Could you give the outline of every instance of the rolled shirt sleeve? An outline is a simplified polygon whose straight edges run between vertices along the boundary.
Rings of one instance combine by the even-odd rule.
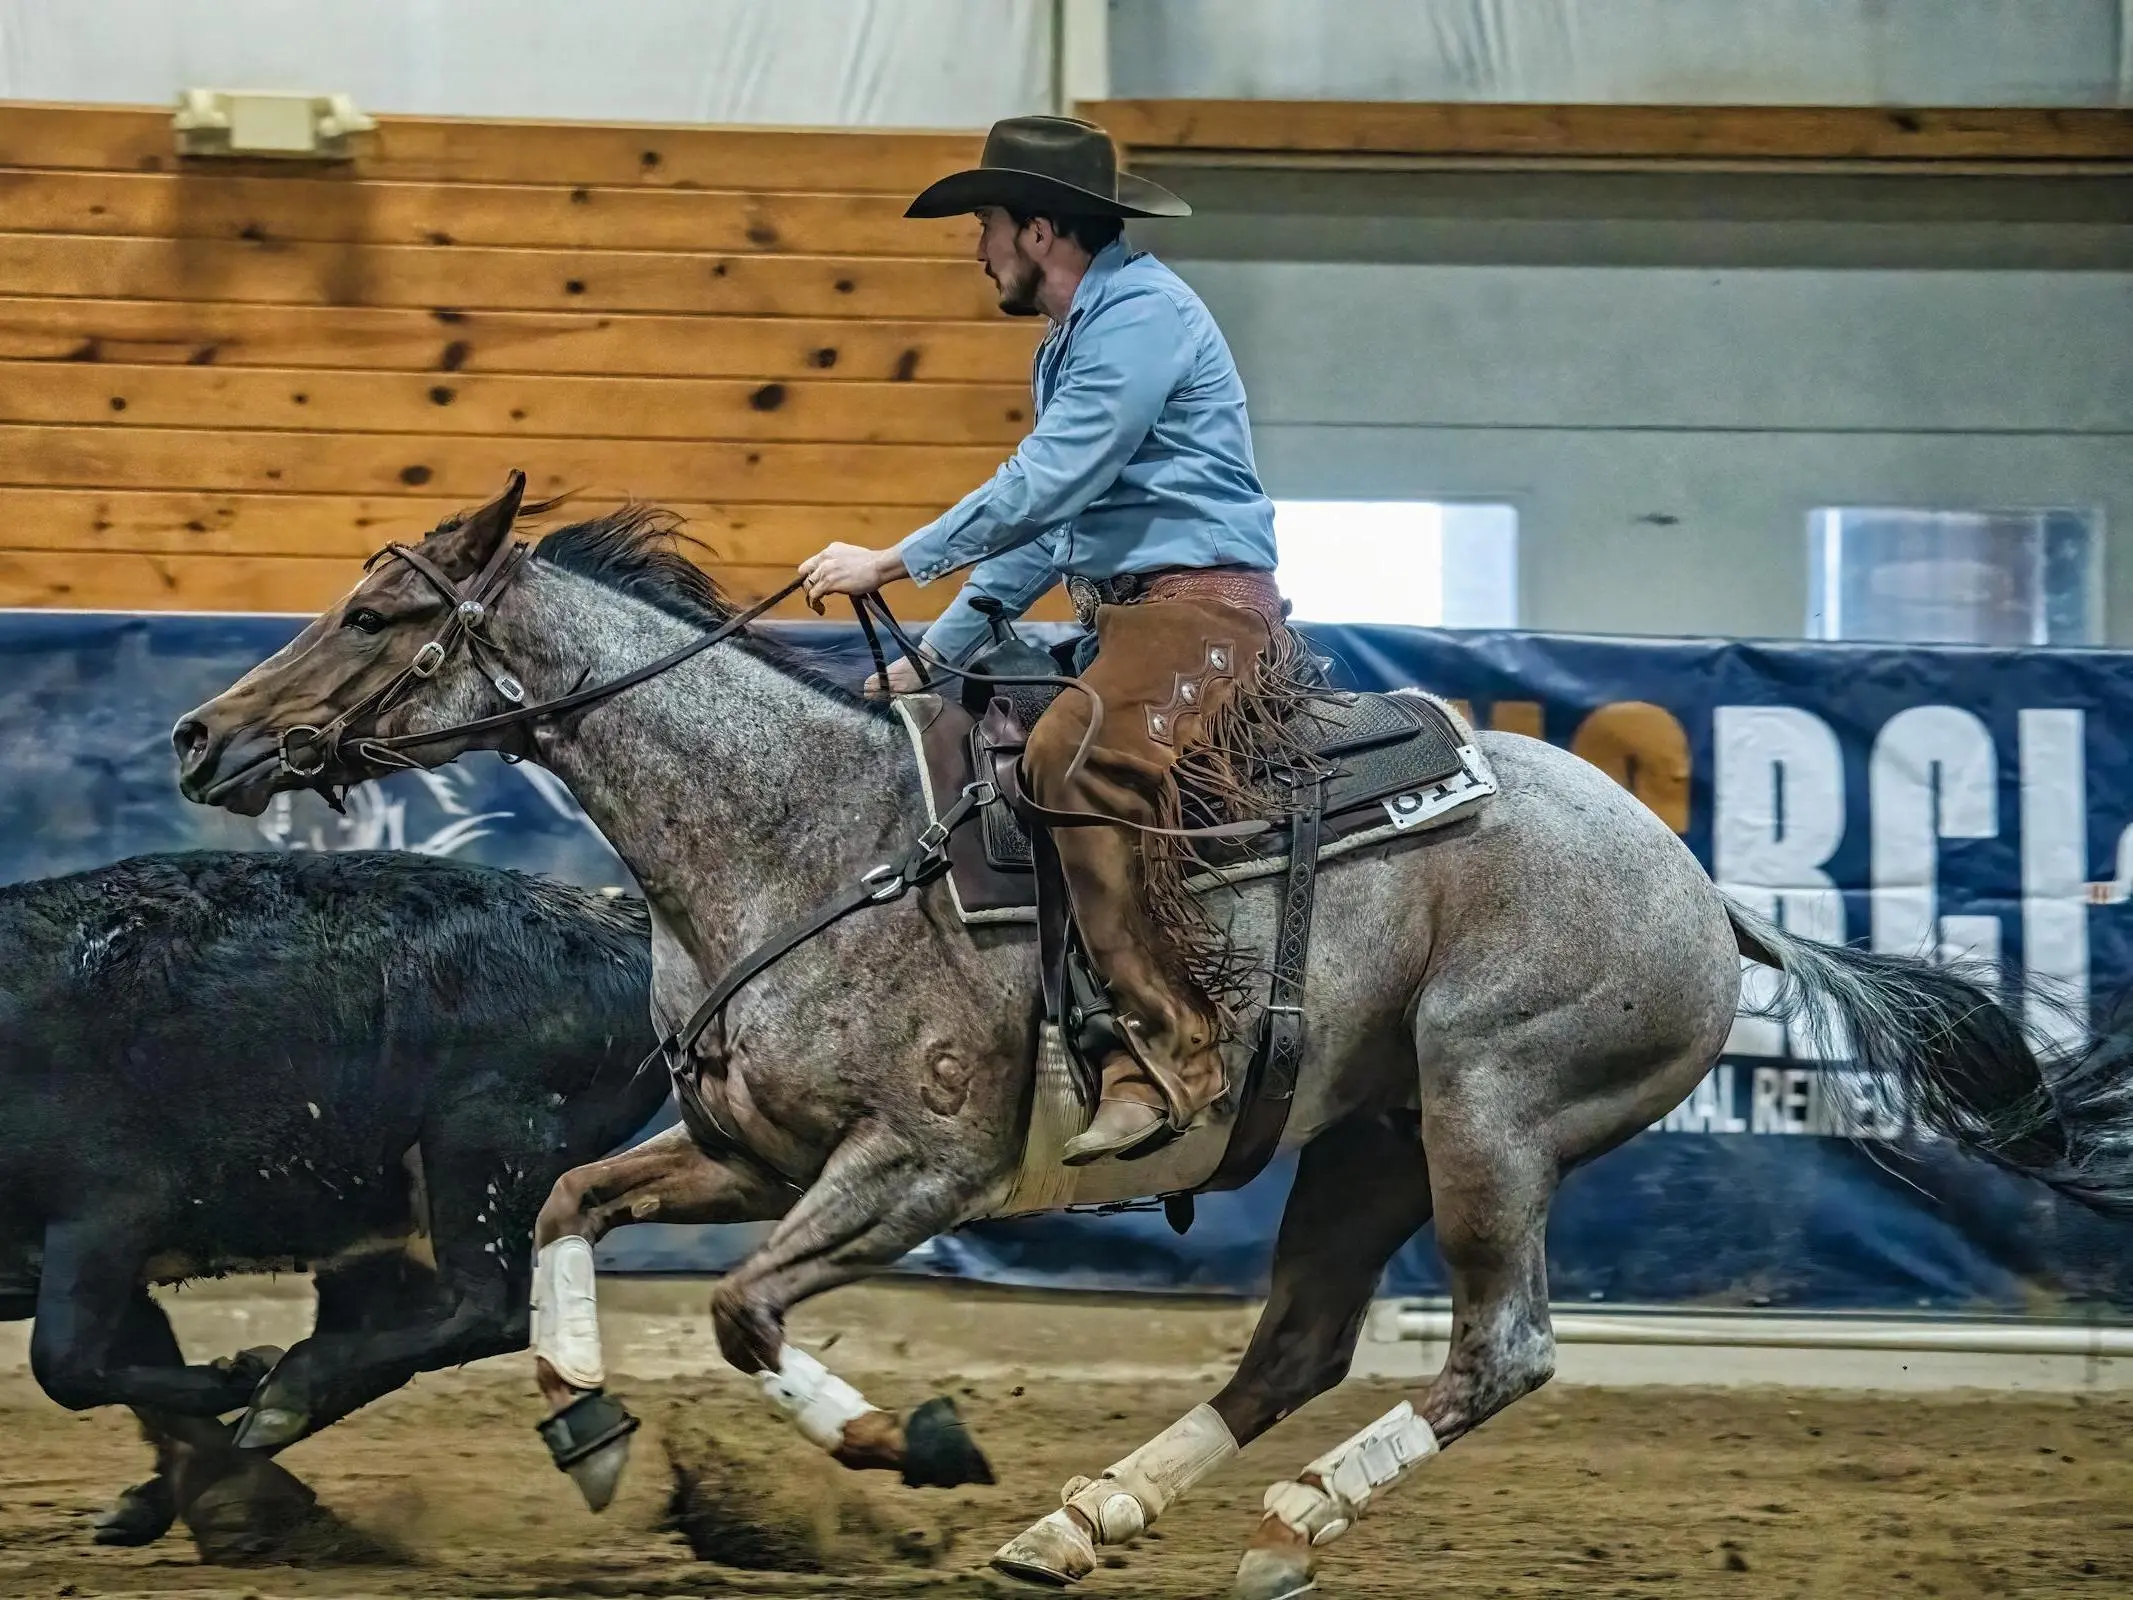
[[[964,586],[925,633],[924,644],[931,653],[951,665],[959,665],[988,632],[989,622],[971,605],[974,596],[997,600],[1008,617],[1019,617],[1060,578],[1059,547],[1063,537],[1058,530],[1047,530],[1035,539],[976,564]]]
[[[1190,342],[1178,309],[1160,292],[1139,292],[1104,306],[1073,332],[1052,398],[1015,453],[989,480],[937,520],[903,539],[898,548],[912,579],[922,585],[960,568],[1021,549],[1072,519],[1109,489],[1142,444],[1191,360]],[[1016,584],[1031,580],[1034,569],[1024,565],[1010,569]]]

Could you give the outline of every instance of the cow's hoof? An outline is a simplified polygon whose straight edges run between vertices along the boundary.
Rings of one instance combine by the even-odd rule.
[[[238,1564],[271,1558],[279,1547],[304,1525],[316,1501],[314,1491],[264,1456],[249,1456],[236,1469],[205,1485],[182,1509],[202,1561],[208,1564]]]
[[[310,1411],[305,1394],[307,1386],[302,1370],[306,1365],[301,1349],[293,1362],[274,1347],[257,1347],[239,1353],[229,1364],[233,1373],[257,1373],[248,1391],[247,1409],[232,1435],[232,1443],[241,1450],[266,1451],[279,1450],[305,1437],[310,1430]]]
[[[905,1421],[903,1481],[907,1486],[949,1488],[971,1483],[992,1484],[996,1481],[988,1461],[968,1431],[951,1399],[938,1397],[917,1407]]]
[[[229,1376],[234,1385],[241,1385],[249,1396],[272,1374],[285,1358],[286,1352],[280,1347],[263,1345],[244,1349],[231,1356],[215,1360],[211,1365]]]
[[[154,1543],[168,1532],[176,1517],[175,1499],[169,1480],[159,1475],[123,1491],[109,1508],[93,1522],[93,1540],[99,1545],[136,1547]]]
[[[1061,1508],[1048,1514],[1001,1547],[992,1558],[992,1567],[1014,1578],[1063,1588],[1086,1577],[1095,1569],[1097,1558],[1092,1539],[1077,1519]]]
[[[232,1442],[238,1448],[244,1450],[278,1450],[304,1437],[308,1431],[309,1417],[306,1411],[287,1406],[255,1403],[238,1424]]]
[[[640,1424],[619,1402],[597,1390],[580,1393],[572,1402],[537,1425],[557,1467],[570,1475],[591,1510],[598,1513],[611,1504],[629,1459],[629,1437]]]

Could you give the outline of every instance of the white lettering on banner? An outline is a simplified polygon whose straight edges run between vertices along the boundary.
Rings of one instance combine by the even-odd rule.
[[[1657,1132],[1767,1136],[1807,1136],[1890,1142],[1909,1134],[1914,1141],[1935,1136],[1924,1125],[1908,1129],[1898,1087],[1885,1078],[1853,1067],[1754,1067],[1738,1078],[1734,1063],[1720,1063],[1657,1126]],[[1743,1081],[1747,1088],[1747,1115],[1741,1115],[1738,1094]]]
[[[1737,1134],[1749,1131],[1747,1120],[1735,1114],[1735,1067],[1729,1063],[1721,1063],[1705,1075],[1685,1101],[1670,1112],[1660,1125],[1662,1131]]]
[[[1802,1068],[1757,1067],[1753,1074],[1751,1133],[1796,1135],[1809,1133],[1810,1082],[1818,1074]]]
[[[1997,754],[1990,732],[1975,714],[1949,705],[1923,705],[1909,708],[1888,720],[1875,740],[1869,766],[1872,949],[1880,953],[1946,959],[1953,934],[1938,917],[1939,839],[1992,837],[1998,833]],[[1965,928],[1974,941],[1979,930]]]
[[[1943,963],[1964,962],[1978,966],[1983,984],[1996,995],[1999,990],[1999,967],[2002,956],[2002,923],[1998,915],[1951,915],[1940,918],[1941,941],[1937,959]]]
[[[2085,713],[2067,709],[2023,709],[2019,714],[2022,904],[2024,968],[2033,988],[2025,1020],[2032,1034],[2048,1043],[2077,1043],[2081,1033],[2079,1011],[2086,1008],[2089,978],[2085,747]]]
[[[1719,706],[1713,712],[1713,875],[1722,890],[1795,934],[1836,944],[1845,940],[1842,896],[1824,868],[1845,834],[1842,754],[1834,732],[1819,717],[1794,707]],[[1768,1017],[1740,1016],[1726,1047],[1729,1053],[1771,1056],[1811,1053],[1812,1027],[1804,1017],[1785,1030]],[[1761,976],[1744,980],[1746,1009],[1768,1004],[1775,995],[1776,975],[1756,967]]]

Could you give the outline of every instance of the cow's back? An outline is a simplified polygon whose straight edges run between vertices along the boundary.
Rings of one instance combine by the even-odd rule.
[[[623,1083],[644,1045],[648,934],[642,908],[511,873],[407,854],[205,852],[142,857],[68,877],[0,888],[0,1247],[62,1206],[138,1193],[176,1219],[171,1258],[202,1271],[321,1258],[364,1235],[390,1235],[409,1227],[411,1148],[440,1103],[479,1105],[503,1138],[604,1075]]]

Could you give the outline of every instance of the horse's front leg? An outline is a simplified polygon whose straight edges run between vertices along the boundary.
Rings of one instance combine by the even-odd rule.
[[[677,1125],[614,1157],[573,1169],[559,1178],[536,1220],[532,1331],[537,1381],[551,1411],[539,1428],[558,1466],[570,1475],[594,1512],[610,1504],[628,1459],[628,1439],[637,1422],[618,1401],[606,1395],[592,1248],[608,1231],[635,1222],[657,1221],[690,1224],[761,1221],[776,1216],[794,1196],[790,1187],[744,1160],[713,1158]]]
[[[765,1394],[802,1434],[848,1468],[897,1470],[907,1485],[939,1487],[995,1481],[987,1461],[965,1429],[951,1399],[937,1396],[901,1418],[876,1406],[810,1355],[784,1340],[784,1322],[789,1309],[817,1293],[874,1274],[965,1215],[978,1187],[923,1157],[913,1138],[875,1125],[848,1136],[768,1241],[721,1282],[712,1299],[713,1321],[722,1352],[737,1369],[759,1375]]]

